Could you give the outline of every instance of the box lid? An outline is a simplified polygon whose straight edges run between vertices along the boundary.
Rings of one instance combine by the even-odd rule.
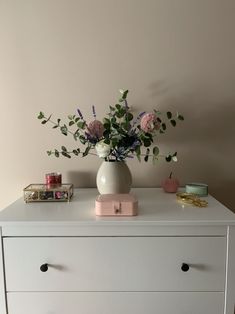
[[[137,198],[132,194],[101,194],[103,195],[98,195],[96,199],[97,202],[123,202],[129,202],[134,203],[132,202],[137,202]]]

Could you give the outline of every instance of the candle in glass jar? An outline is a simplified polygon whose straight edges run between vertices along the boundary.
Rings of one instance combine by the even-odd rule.
[[[53,186],[60,186],[62,182],[62,177],[61,173],[57,173],[53,172],[55,173],[50,173],[46,174],[46,184],[48,187]]]

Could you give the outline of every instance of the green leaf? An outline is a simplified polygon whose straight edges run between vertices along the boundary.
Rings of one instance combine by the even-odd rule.
[[[53,129],[58,128],[58,125],[55,125],[52,127]]]
[[[85,144],[86,143],[86,139],[82,134],[81,136],[80,134],[79,139],[82,144]]]
[[[110,128],[110,124],[106,123],[103,124],[103,125],[106,130],[109,130]]]
[[[47,120],[44,120],[40,123],[45,124],[47,123]]]
[[[65,146],[61,146],[62,151],[68,152],[67,151],[67,150]]]
[[[163,121],[158,117],[157,116],[157,121],[160,123]]]
[[[120,111],[116,113],[117,118],[121,118],[125,115],[125,111],[124,113]]]
[[[88,146],[83,153],[82,156],[83,157],[87,156],[91,148],[92,147]]]
[[[73,120],[73,116],[72,115],[68,115],[68,119],[71,120]]]
[[[75,119],[75,123],[77,123],[80,119],[81,118],[77,117]]]
[[[63,151],[61,154],[65,157],[70,158],[72,157],[68,154],[68,153]]]
[[[105,138],[104,143],[108,145],[110,144],[110,139],[109,138]]]
[[[61,119],[57,119],[57,122],[58,126],[59,126]]]
[[[103,124],[110,124],[110,120],[108,118],[104,118],[103,120]]]
[[[153,154],[155,157],[159,155],[159,149],[156,145],[153,149]]]
[[[119,124],[115,123],[113,123],[112,126],[114,129],[119,129]]]
[[[168,163],[169,162],[172,160],[172,156],[170,155],[169,155],[165,157],[165,159]]]
[[[77,139],[79,135],[78,133],[77,135],[76,131],[73,135],[74,140],[77,141]]]
[[[107,139],[106,138],[105,143],[109,145],[111,142],[111,147],[114,148],[116,147],[118,143],[118,139],[116,138],[112,138],[112,140],[111,141]],[[110,143],[107,143],[108,142]]]
[[[110,111],[114,111],[116,109],[112,106],[110,106],[109,105]]]
[[[184,117],[182,115],[178,115],[177,118],[182,121],[184,120]]]
[[[174,128],[176,125],[176,121],[172,119],[173,120],[170,120],[171,123]]]
[[[68,132],[67,131],[67,126],[65,125],[61,127],[60,126],[61,133],[65,135],[66,137]]]
[[[155,109],[153,110],[156,115],[161,115],[161,111]]]
[[[85,128],[85,124],[87,124],[83,121],[81,121],[77,123],[77,127],[81,129],[84,129]]]
[[[170,119],[172,118],[172,114],[169,110],[167,113],[167,118]]]
[[[146,151],[146,154],[144,158],[144,161],[147,162],[149,158],[149,154],[150,150],[149,147]]]
[[[178,161],[177,156],[177,152],[175,152],[172,156],[172,160],[175,162],[177,162]]]
[[[75,124],[75,122],[74,121],[70,121],[69,124],[69,126],[71,126]]]
[[[111,124],[116,122],[116,118],[113,116],[110,121],[111,123]]]
[[[164,123],[163,122],[161,126],[164,131],[166,130],[166,124]]]
[[[128,121],[131,121],[133,118],[133,114],[129,112],[128,112],[126,116]]]
[[[79,153],[75,148],[73,151],[74,155],[76,155],[76,157]]]
[[[47,151],[48,156],[51,156],[52,155],[52,151]]]
[[[120,104],[116,104],[115,106],[117,110],[120,110],[121,109],[121,105]]]
[[[144,139],[144,146],[147,147],[151,146],[151,140],[149,139]]]
[[[60,154],[59,154],[58,150],[55,149],[54,154],[56,155],[54,156],[58,158]]]
[[[129,91],[127,90],[125,90],[122,95],[122,99],[126,99],[127,97],[127,95]]]
[[[103,133],[104,138],[109,138],[110,132],[109,130],[105,130]]]
[[[77,129],[74,133],[73,135],[75,140],[77,140],[78,136],[79,138],[80,133],[80,131],[79,133],[80,129]]]
[[[121,123],[121,127],[125,130],[128,131],[131,127],[130,123],[129,122],[128,120],[127,122]]]
[[[39,119],[43,119],[45,117],[43,112],[41,112],[39,113],[37,118]]]

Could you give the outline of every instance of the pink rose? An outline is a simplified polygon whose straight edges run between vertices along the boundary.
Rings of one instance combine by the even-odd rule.
[[[160,128],[160,124],[155,113],[147,113],[143,115],[140,122],[140,126],[143,131],[147,133],[150,133],[154,131],[159,129]]]
[[[95,121],[90,122],[87,128],[89,135],[92,137],[100,139],[103,135],[104,129],[103,123],[98,120],[93,120]]]

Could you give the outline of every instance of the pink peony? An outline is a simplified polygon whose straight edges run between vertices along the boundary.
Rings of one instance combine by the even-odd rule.
[[[147,113],[143,115],[140,122],[140,126],[143,131],[147,133],[150,133],[154,131],[159,129],[160,128],[160,124],[155,113]]]
[[[90,122],[87,128],[88,132],[90,135],[92,137],[100,139],[103,135],[104,129],[103,123],[98,120],[93,120],[95,121]]]

